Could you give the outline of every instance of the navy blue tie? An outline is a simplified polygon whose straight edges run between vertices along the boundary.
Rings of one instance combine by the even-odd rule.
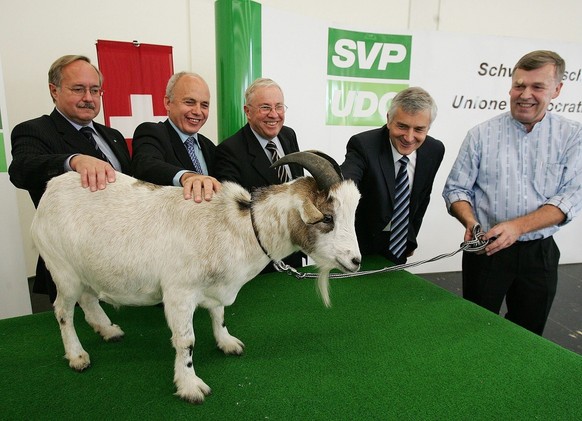
[[[185,145],[190,156],[196,173],[200,174],[204,174],[199,160],[196,153],[196,138],[193,136],[191,136],[186,139]]]
[[[89,141],[92,145],[96,152],[98,158],[99,158],[105,161],[109,162],[106,156],[99,147],[94,137],[93,136],[93,130],[92,128],[88,126],[84,126],[79,129],[79,130]]]
[[[410,193],[407,166],[409,160],[407,156],[404,156],[399,160],[400,166],[396,179],[395,200],[391,228],[389,250],[395,258],[400,258],[406,250],[407,239],[409,219],[409,213]]]

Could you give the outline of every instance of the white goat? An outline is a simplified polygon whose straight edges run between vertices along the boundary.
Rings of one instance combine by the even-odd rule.
[[[162,302],[176,352],[174,380],[178,396],[190,402],[201,403],[212,390],[195,374],[192,358],[194,342],[193,313],[198,306],[207,308],[211,314],[213,332],[218,346],[224,353],[240,355],[245,345],[229,333],[224,324],[224,307],[232,304],[242,286],[259,273],[272,259],[279,260],[300,249],[311,257],[320,269],[319,288],[325,303],[329,306],[328,273],[334,267],[346,272],[358,270],[361,258],[354,227],[356,209],[360,195],[353,181],[343,181],[327,160],[311,152],[300,152],[283,157],[277,164],[296,162],[308,169],[314,177],[303,177],[288,183],[259,189],[252,194],[235,183],[223,183],[222,191],[209,202],[198,204],[183,199],[181,188],[149,184],[119,173],[115,182],[102,191],[92,192],[80,186],[78,174],[68,173],[51,180],[37,210],[32,226],[32,237],[54,279],[58,293],[54,306],[69,364],[74,370],[82,371],[90,366],[89,356],[80,343],[73,324],[74,305],[77,301],[85,314],[86,321],[107,341],[119,340],[125,333],[111,321],[99,305],[99,299],[114,305],[151,305]]]

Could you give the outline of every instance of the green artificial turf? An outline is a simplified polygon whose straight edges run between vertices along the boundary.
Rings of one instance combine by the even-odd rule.
[[[196,337],[194,365],[197,373],[214,391],[201,406],[189,404],[174,396],[173,373],[174,352],[161,307],[115,309],[104,305],[113,322],[119,324],[127,335],[120,343],[106,343],[84,323],[82,311],[77,307],[75,321],[80,340],[91,357],[92,367],[80,374],[71,370],[64,358],[58,326],[51,312],[0,321],[0,419],[69,420],[153,419],[248,420],[565,420],[580,419],[582,388],[582,357],[516,326],[405,271],[331,280],[332,309],[325,308],[318,297],[313,280],[297,280],[284,274],[261,275],[242,288],[235,303],[225,311],[228,331],[246,344],[244,356],[226,356],[216,348],[206,310],[198,309],[194,318]],[[365,267],[382,267],[388,262],[378,258],[367,258]]]

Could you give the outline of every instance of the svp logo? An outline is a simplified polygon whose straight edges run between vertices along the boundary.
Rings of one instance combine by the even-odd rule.
[[[379,126],[386,122],[386,114],[392,98],[400,91],[407,87],[410,76],[410,67],[412,36],[406,35],[392,35],[358,32],[329,28],[328,36],[327,89],[327,112],[326,125]]]

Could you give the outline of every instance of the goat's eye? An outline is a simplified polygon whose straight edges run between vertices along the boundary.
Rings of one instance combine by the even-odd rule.
[[[323,222],[327,224],[334,222],[333,221],[333,216],[328,214],[325,214],[322,221]]]

